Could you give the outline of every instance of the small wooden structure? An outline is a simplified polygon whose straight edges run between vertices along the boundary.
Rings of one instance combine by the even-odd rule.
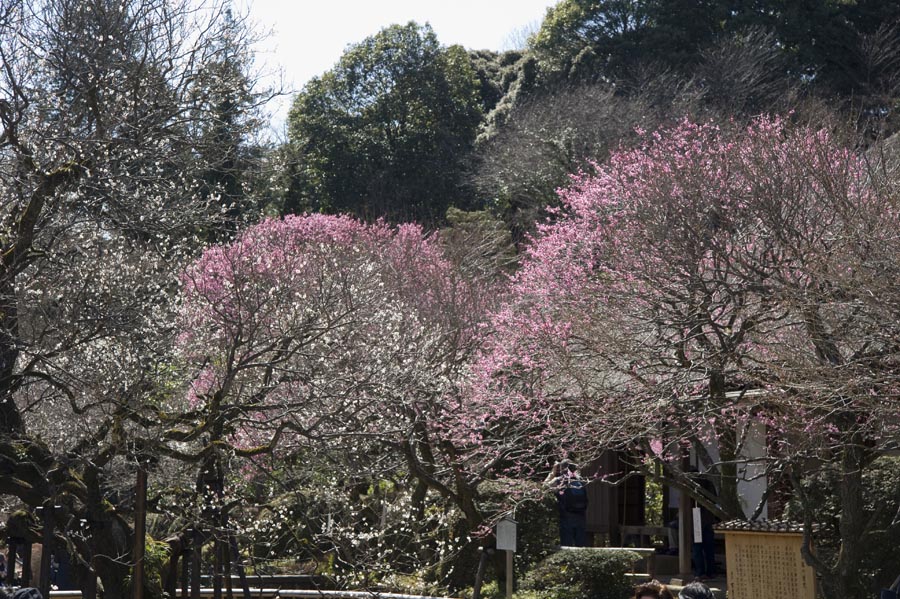
[[[732,599],[755,599],[759,597],[790,597],[794,599],[816,599],[815,575],[812,568],[806,564],[801,554],[802,536],[802,525],[776,520],[751,522],[734,520],[717,525],[716,529],[725,534],[727,577],[727,598]]]
[[[586,516],[587,533],[602,537],[610,545],[623,545],[624,526],[645,526],[645,485],[643,476],[627,476],[621,485],[611,485],[593,481],[587,485],[588,499],[588,508]],[[613,474],[621,476],[632,470],[627,461],[621,460],[618,452],[606,451],[596,460],[583,469],[583,473],[590,479],[596,476]]]

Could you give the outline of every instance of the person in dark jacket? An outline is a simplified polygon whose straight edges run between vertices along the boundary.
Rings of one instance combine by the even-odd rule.
[[[586,484],[579,474],[576,464],[567,460],[563,460],[556,463],[545,481],[546,485],[551,488],[556,496],[559,512],[560,542],[561,546],[586,547],[586,525],[587,495]]]

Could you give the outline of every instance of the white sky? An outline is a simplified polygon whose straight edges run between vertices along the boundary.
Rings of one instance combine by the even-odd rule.
[[[262,31],[272,30],[272,36],[258,46],[257,66],[265,65],[269,71],[282,67],[286,88],[298,91],[308,79],[330,69],[337,61],[346,47],[376,33],[382,28],[394,23],[406,23],[412,19],[421,24],[429,22],[443,45],[459,44],[471,49],[505,49],[511,34],[540,22],[548,7],[556,4],[555,0],[250,0],[235,3],[239,13],[249,9],[249,15]],[[291,99],[285,98],[272,108],[275,134],[281,131]]]

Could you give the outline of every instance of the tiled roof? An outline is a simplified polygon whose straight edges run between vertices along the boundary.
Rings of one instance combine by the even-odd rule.
[[[801,523],[782,520],[758,520],[754,521],[738,520],[733,520],[717,524],[714,528],[720,531],[764,532],[779,533],[803,533],[803,527]]]

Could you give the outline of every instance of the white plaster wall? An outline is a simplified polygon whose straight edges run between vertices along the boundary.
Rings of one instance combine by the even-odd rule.
[[[738,493],[743,509],[745,517],[749,518],[753,513],[764,495],[767,487],[767,481],[764,475],[765,469],[764,465],[766,433],[764,425],[757,422],[751,422],[741,454],[743,462],[738,464]],[[720,458],[717,445],[713,442],[707,442],[703,444],[713,460],[717,462]],[[764,505],[758,519],[764,519],[768,518],[767,505]],[[696,455],[692,455],[692,463],[697,463]],[[698,468],[701,472],[706,470],[701,464]],[[759,461],[753,460],[760,457]]]

